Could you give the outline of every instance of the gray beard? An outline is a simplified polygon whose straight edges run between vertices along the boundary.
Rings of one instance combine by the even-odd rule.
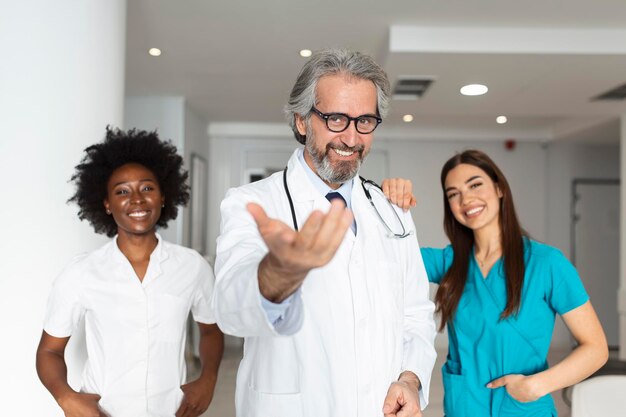
[[[346,147],[338,148],[340,150],[359,152],[359,158],[354,162],[341,162],[333,167],[327,154],[333,150],[329,143],[324,151],[315,148],[314,143],[315,142],[313,134],[310,128],[307,128],[307,135],[305,147],[311,158],[317,174],[324,181],[331,184],[342,184],[354,178],[359,171],[360,167],[366,156],[362,145],[351,148]]]

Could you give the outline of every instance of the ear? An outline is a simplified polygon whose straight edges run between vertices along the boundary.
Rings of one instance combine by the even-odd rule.
[[[502,198],[503,196],[503,194],[501,190],[499,185],[496,183],[495,185],[497,194],[499,198]]]
[[[103,203],[105,210],[107,214],[110,214],[110,205],[107,197],[103,201]]]
[[[306,136],[306,122],[304,118],[300,114],[296,114],[295,117],[296,126],[298,131],[302,136]]]
[[[163,194],[161,197],[161,205],[163,209],[165,202],[165,197]]]

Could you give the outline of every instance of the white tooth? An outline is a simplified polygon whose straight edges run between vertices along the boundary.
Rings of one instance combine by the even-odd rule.
[[[334,149],[336,153],[342,156],[346,157],[351,155],[355,152],[351,151],[344,151],[336,149]]]
[[[479,212],[482,211],[483,208],[481,207],[480,207],[467,211],[468,216],[469,215],[474,214]]]

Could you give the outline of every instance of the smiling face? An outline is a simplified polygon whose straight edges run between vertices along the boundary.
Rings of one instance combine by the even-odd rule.
[[[329,130],[324,120],[316,114],[311,114],[308,125],[302,117],[297,117],[296,123],[299,133],[306,136],[306,144],[304,156],[307,163],[318,176],[332,188],[337,188],[343,183],[353,178],[357,173],[361,164],[370,150],[374,133],[364,134],[357,132],[353,120],[344,132],[335,133]],[[316,94],[316,108],[323,113],[342,113],[352,117],[377,114],[377,91],[373,82],[340,74],[323,76],[317,83]]]
[[[447,200],[451,211],[456,220],[461,224],[476,232],[483,229],[492,228],[497,231],[499,227],[500,204],[502,193],[492,179],[481,169],[471,164],[459,164],[447,174],[444,187]]]
[[[156,224],[161,214],[161,208],[164,203],[164,197],[161,192],[157,178],[151,171],[142,165],[135,163],[128,163],[116,169],[111,175],[107,184],[107,196],[104,201],[105,208],[113,217],[118,227],[118,234],[127,234],[138,235],[154,233]]]

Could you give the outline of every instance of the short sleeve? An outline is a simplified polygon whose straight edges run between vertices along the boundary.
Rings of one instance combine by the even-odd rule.
[[[555,249],[550,254],[549,266],[550,265],[547,296],[547,301],[553,310],[562,315],[590,300],[576,269],[566,257],[559,251]]]
[[[48,299],[44,322],[44,329],[49,335],[61,338],[71,336],[78,324],[84,316],[85,310],[81,298],[80,272],[75,264],[69,266],[55,279]]]
[[[197,289],[191,309],[194,320],[201,323],[208,324],[212,324],[216,322],[212,308],[211,301],[215,280],[213,270],[205,259],[199,256],[198,281]]]
[[[421,248],[421,254],[428,277],[429,282],[439,284],[452,263],[453,251],[451,246],[447,246],[445,249],[429,248]]]

